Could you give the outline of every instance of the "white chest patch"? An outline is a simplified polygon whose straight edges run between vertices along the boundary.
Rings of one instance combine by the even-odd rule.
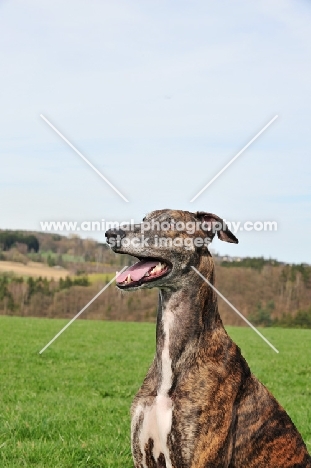
[[[162,452],[166,462],[166,468],[172,468],[167,442],[167,438],[171,430],[172,420],[172,414],[173,406],[171,398],[167,395],[172,383],[172,375],[171,360],[169,352],[170,329],[172,326],[174,318],[173,313],[166,311],[163,316],[164,342],[161,359],[162,371],[162,378],[158,394],[151,406],[144,406],[139,405],[136,410],[133,420],[133,424],[137,422],[143,412],[143,420],[139,438],[140,442],[140,448],[143,455],[143,467],[147,468],[145,452],[145,446],[150,438],[153,440],[153,456],[156,461]]]

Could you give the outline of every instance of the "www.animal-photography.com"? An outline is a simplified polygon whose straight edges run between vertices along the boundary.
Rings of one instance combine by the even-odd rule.
[[[0,181],[0,468],[311,468],[311,256],[309,247],[311,199],[310,127],[311,109],[311,4],[306,0],[222,1],[74,1],[0,1],[1,108]]]

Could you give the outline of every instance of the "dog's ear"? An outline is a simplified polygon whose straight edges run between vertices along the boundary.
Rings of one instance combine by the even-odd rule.
[[[202,222],[204,228],[205,224],[205,231],[211,235],[212,240],[216,232],[219,239],[231,243],[238,243],[239,241],[229,229],[223,220],[215,214],[203,212],[197,212],[196,215],[198,219]]]

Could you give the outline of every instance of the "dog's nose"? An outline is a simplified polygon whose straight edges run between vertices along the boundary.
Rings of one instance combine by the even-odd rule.
[[[121,229],[110,229],[106,231],[105,234],[106,237],[109,244],[109,239],[113,238],[116,239],[116,238],[123,239],[126,235],[126,233]]]

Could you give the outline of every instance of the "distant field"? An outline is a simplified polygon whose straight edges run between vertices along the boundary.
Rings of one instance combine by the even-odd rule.
[[[4,261],[0,261],[0,272],[12,272],[19,276],[47,277],[49,279],[54,278],[52,279],[59,280],[60,278],[64,278],[68,275],[70,275],[69,271],[64,269],[57,269],[38,262],[30,262],[25,265],[21,263],[16,262]]]
[[[63,261],[68,262],[84,262],[84,260],[83,256],[76,256],[68,254],[62,254],[61,257]],[[46,259],[50,256],[51,258],[56,259],[59,257],[59,254],[55,253],[50,250],[42,252],[41,253],[41,257]]]
[[[104,273],[106,274],[98,273],[93,273],[88,275],[88,278],[91,284],[97,283],[100,282],[108,282],[112,280],[110,279],[113,279],[116,274],[117,273]]]
[[[82,467],[131,468],[129,407],[132,399],[143,379],[154,353],[154,325],[142,323],[76,321],[41,357],[37,352],[68,322],[63,320],[31,319],[0,316],[0,354],[1,358],[0,375],[0,467],[75,468]],[[286,409],[301,432],[310,450],[311,446],[311,384],[310,380],[311,370],[310,348],[311,344],[311,330],[263,329],[263,333],[281,352],[277,356],[252,330],[244,328],[228,328],[229,333],[239,344],[253,371],[270,389]]]
[[[21,263],[8,261],[0,261],[0,273],[5,272],[9,273],[10,272],[15,274],[19,276],[45,277],[49,279],[53,279],[58,280],[67,276],[72,276],[68,270],[64,269],[58,269],[39,262],[29,262],[25,265]],[[92,273],[88,275],[90,283],[93,284],[99,282],[109,282],[115,275],[115,273]]]

